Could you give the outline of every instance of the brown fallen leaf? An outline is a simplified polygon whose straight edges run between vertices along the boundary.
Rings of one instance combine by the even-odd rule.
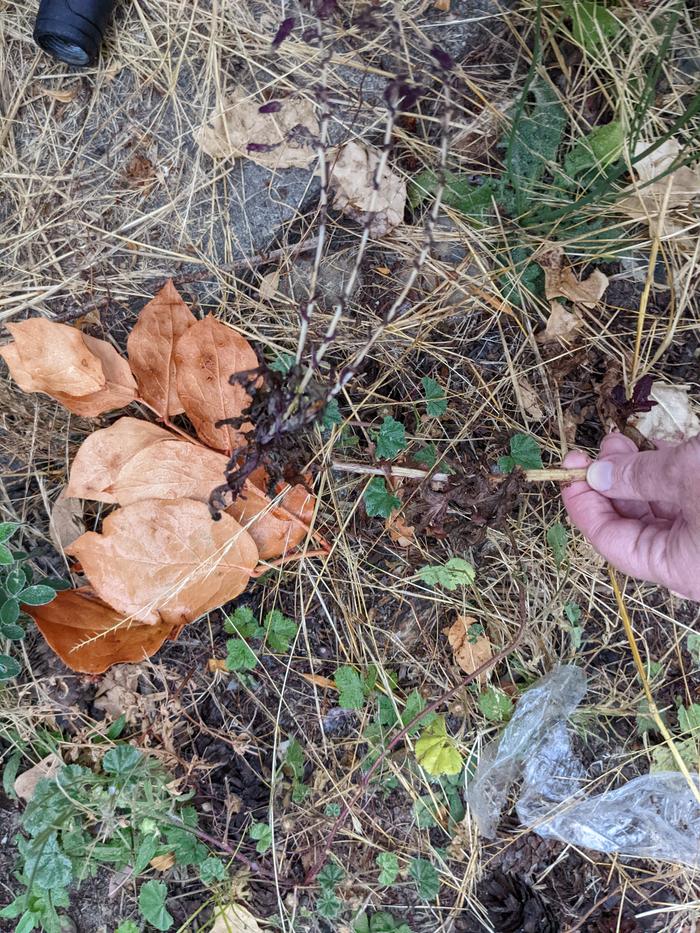
[[[581,330],[583,323],[581,316],[575,311],[569,311],[559,301],[550,301],[550,315],[546,324],[545,330],[536,335],[537,343],[544,344],[558,342],[569,345],[575,342],[576,338]]]
[[[314,511],[315,499],[301,483],[292,487],[282,484],[286,491],[279,504],[273,505],[269,497],[250,482],[246,482],[243,491],[225,511],[245,527],[257,545],[260,560],[269,560],[281,556],[300,544],[307,536]]]
[[[545,417],[545,412],[542,406],[539,393],[535,390],[530,382],[524,377],[517,378],[517,386],[521,404],[526,415],[534,420],[539,421]]]
[[[337,687],[333,680],[325,676],[309,673],[301,673],[302,678],[308,682],[325,689],[329,689],[337,691]]]
[[[107,503],[117,503],[117,497],[109,491],[116,481],[120,471],[129,460],[149,445],[173,439],[174,435],[165,429],[137,418],[122,417],[109,427],[94,432],[83,442],[72,464],[66,493],[68,497],[90,499]]]
[[[141,311],[137,321],[127,340],[127,351],[131,368],[137,381],[141,398],[163,417],[175,415],[184,411],[177,392],[174,351],[175,343],[189,327],[196,323],[196,319],[180,296],[170,280]]]
[[[176,343],[175,360],[177,376],[177,389],[180,400],[200,439],[211,448],[229,453],[244,443],[245,424],[240,431],[229,426],[217,428],[215,423],[224,419],[239,417],[250,402],[250,398],[241,385],[230,385],[229,378],[232,374],[254,370],[259,364],[254,350],[245,338],[210,315],[188,328]]]
[[[52,542],[58,551],[62,552],[85,531],[82,503],[79,499],[67,496],[65,487],[59,494],[51,510],[49,525],[49,535]]]
[[[481,634],[477,635],[471,640],[469,636],[470,627],[478,620],[470,616],[458,616],[452,626],[445,630],[450,645],[453,651],[454,660],[465,673],[471,674],[492,657],[491,645],[488,638]],[[479,676],[479,681],[483,684],[487,679],[487,674],[485,673]]]
[[[93,588],[100,598],[130,618],[152,624],[163,622],[180,625],[193,620],[240,594],[244,589],[258,560],[258,552],[252,537],[232,518],[225,514],[215,523],[206,504],[189,499],[139,501],[114,511],[103,522],[101,535],[90,531],[83,535],[66,550],[79,560]]]
[[[222,672],[226,672],[228,670],[227,663],[225,659],[209,658],[207,664],[207,666],[210,673]]]
[[[144,719],[147,714],[156,712],[152,696],[144,696],[138,692],[138,684],[143,668],[141,664],[121,664],[111,670],[103,677],[95,694],[94,707],[104,713],[106,720],[115,720],[123,715],[127,723],[134,724]]]
[[[280,280],[280,272],[278,268],[263,276],[258,287],[258,292],[261,299],[266,300],[271,300],[277,292]]]
[[[158,871],[163,872],[168,870],[174,865],[176,860],[174,852],[171,852],[155,856],[149,863],[151,867]]]
[[[320,132],[313,102],[294,96],[263,103],[251,96],[245,88],[238,86],[224,103],[212,112],[207,123],[197,133],[195,138],[199,146],[214,158],[243,157],[271,169],[294,167],[306,168],[316,157],[315,139]]]
[[[68,410],[83,417],[96,417],[103,413],[125,407],[137,398],[137,386],[127,362],[108,342],[83,334],[83,339],[90,351],[101,363],[105,381],[104,387],[92,394],[77,396],[56,392],[53,396]]]
[[[564,252],[559,246],[537,256],[536,261],[545,272],[545,295],[548,300],[561,297],[588,308],[593,308],[601,299],[608,285],[608,278],[599,270],[594,270],[585,280],[578,280],[570,266],[563,266]]]
[[[669,138],[652,153],[632,166],[632,172],[641,186],[633,195],[617,201],[616,208],[634,219],[642,221],[648,220],[651,236],[669,236],[689,225],[679,225],[673,214],[673,210],[684,207],[700,194],[700,165],[680,167],[664,175],[682,152],[682,145],[674,138]],[[635,148],[635,156],[639,155],[652,144],[640,141]],[[685,237],[693,246],[696,238]],[[666,207],[665,216],[660,217],[665,203]]]
[[[88,586],[79,589],[59,591],[53,601],[43,606],[24,608],[32,617],[49,645],[68,667],[81,673],[101,674],[114,664],[141,661],[157,652],[166,639],[176,639],[182,627],[161,621],[156,625],[133,622],[122,624],[124,617],[99,599]]]
[[[211,933],[263,933],[257,920],[243,905],[233,904],[218,911],[215,915],[214,924],[211,928]]]
[[[67,103],[72,101],[77,96],[79,89],[79,85],[74,85],[73,87],[64,89],[56,89],[40,86],[39,91],[43,96],[48,97],[62,103]]]
[[[361,224],[369,221],[370,233],[373,237],[383,236],[402,222],[406,200],[406,183],[386,165],[384,169],[376,193],[374,189],[374,175],[380,156],[378,151],[356,142],[351,141],[329,152],[330,175],[329,184],[334,193],[333,206]]]
[[[58,755],[51,753],[29,769],[18,776],[13,785],[16,796],[25,802],[29,802],[33,797],[40,780],[54,777],[64,763]]]
[[[173,438],[152,444],[133,455],[123,466],[107,491],[123,506],[147,499],[169,499],[185,498],[207,503],[213,489],[224,482],[224,474],[228,461],[226,456],[218,452],[178,438]]]
[[[392,541],[400,547],[406,548],[415,543],[415,530],[414,526],[408,525],[401,513],[397,511],[387,518],[385,522],[385,528],[389,535]]]
[[[79,330],[41,318],[31,318],[25,321],[5,324],[14,341],[1,348],[0,353],[6,360],[11,374],[20,387],[27,392],[42,392],[54,396],[58,392],[71,396],[88,396],[104,388],[106,381],[101,360],[92,353]]]
[[[654,381],[648,397],[657,403],[650,411],[633,416],[629,422],[646,438],[673,444],[678,444],[700,435],[700,420],[689,394],[690,385],[673,385]]]

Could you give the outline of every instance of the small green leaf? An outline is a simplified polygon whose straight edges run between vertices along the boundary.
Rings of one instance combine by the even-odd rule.
[[[227,651],[226,666],[228,670],[233,672],[251,670],[257,666],[258,661],[256,655],[244,640],[239,638],[227,640]]]
[[[567,602],[564,606],[564,612],[571,625],[578,625],[581,618],[581,610],[577,603],[571,602]]]
[[[573,180],[591,168],[599,171],[605,168],[613,162],[620,156],[624,143],[624,131],[620,121],[615,121],[596,128],[586,136],[578,140],[564,160],[564,170]]]
[[[335,802],[332,802],[327,804],[324,810],[325,815],[331,818],[336,818],[340,816],[341,811],[341,807],[339,803]]]
[[[700,666],[700,633],[689,633],[686,640],[687,651],[690,653],[695,664]]]
[[[22,591],[18,596],[20,602],[27,605],[38,606],[44,605],[52,601],[56,595],[56,591],[52,588],[48,586],[40,584],[28,587]]]
[[[333,920],[338,916],[342,908],[341,902],[332,890],[323,888],[321,894],[316,902],[316,909],[320,916],[328,920]]]
[[[382,852],[376,858],[376,863],[380,871],[378,878],[379,885],[392,885],[398,876],[399,866],[398,859],[395,853],[388,852]]]
[[[273,842],[272,829],[268,823],[256,822],[250,827],[249,834],[252,839],[257,841],[256,850],[259,854],[265,854],[271,847]]]
[[[478,699],[478,706],[484,716],[489,720],[493,722],[500,722],[507,721],[511,716],[513,712],[513,703],[510,697],[503,691],[490,685],[480,695]]]
[[[416,822],[416,826],[420,829],[428,829],[433,828],[437,825],[435,805],[433,798],[428,795],[423,795],[415,800],[413,804],[413,814]]]
[[[428,860],[420,858],[414,858],[409,865],[409,873],[415,884],[418,895],[423,901],[432,901],[437,897],[440,887],[440,881],[439,876],[435,868]]]
[[[342,424],[343,417],[340,411],[337,399],[333,398],[327,404],[324,409],[321,422],[321,426],[322,430],[328,432],[334,427]]]
[[[658,726],[655,720],[650,714],[650,710],[648,701],[645,697],[639,704],[636,715],[636,729],[639,735],[643,735],[650,732],[658,732]]]
[[[344,666],[337,670],[334,676],[335,684],[339,692],[339,704],[341,708],[348,709],[360,709],[364,706],[365,700],[363,681],[357,672],[352,668],[348,666]]]
[[[408,695],[401,717],[402,726],[406,726],[411,722],[425,709],[426,701],[416,689]],[[436,717],[435,713],[427,714],[414,725],[407,734],[412,735],[416,733],[419,729],[427,727],[433,722]]]
[[[121,714],[116,720],[110,724],[105,733],[105,736],[112,741],[116,741],[122,734],[127,724],[127,718],[125,714]]]
[[[226,880],[227,876],[226,866],[221,859],[213,857],[207,857],[199,866],[200,879],[206,885],[210,885],[217,881],[222,881]]]
[[[122,777],[131,777],[145,758],[139,749],[127,744],[121,744],[109,750],[104,756],[102,762],[102,767],[104,771]]]
[[[8,758],[3,769],[2,776],[2,785],[5,795],[11,799],[16,800],[17,796],[14,790],[14,784],[22,759],[22,753],[20,749],[16,749]]]
[[[320,886],[325,889],[333,889],[345,879],[345,872],[341,866],[334,862],[330,861],[324,865],[318,874],[317,879]]]
[[[680,706],[678,709],[678,718],[679,728],[682,733],[688,733],[694,735],[700,732],[700,704],[694,703],[687,707]]]
[[[0,542],[6,542],[16,531],[20,527],[19,523],[9,522],[2,522],[0,525]]]
[[[167,896],[167,887],[165,883],[153,880],[149,880],[143,884],[140,890],[138,900],[139,908],[144,919],[159,931],[166,931],[170,929],[174,922],[173,918],[167,910],[165,905]]]
[[[427,414],[431,417],[439,417],[445,413],[448,407],[444,390],[436,380],[430,377],[425,376],[421,380],[426,401],[426,408]]]
[[[273,651],[279,653],[285,653],[289,650],[291,642],[296,636],[298,629],[297,624],[291,619],[285,616],[279,610],[275,609],[269,612],[266,617],[264,623],[266,634],[266,644]]]
[[[547,542],[554,556],[556,565],[560,568],[566,558],[566,554],[568,538],[568,531],[561,522],[557,522],[548,528],[546,535]]]
[[[471,586],[475,580],[475,570],[472,564],[458,557],[450,558],[444,565],[428,565],[418,569],[418,576],[426,584],[432,586],[440,585],[452,592],[460,586]]]
[[[236,608],[234,612],[225,618],[224,623],[224,628],[226,632],[237,635],[244,639],[255,637],[259,628],[257,620],[252,610],[247,606],[241,606]]]
[[[363,499],[367,515],[371,517],[377,517],[388,518],[393,511],[401,508],[401,501],[388,490],[384,479],[380,477],[374,477],[368,484],[363,495]]]
[[[13,658],[7,655],[0,655],[0,681],[3,681],[11,679],[17,676],[21,670],[21,665]]]
[[[428,469],[432,469],[437,462],[438,457],[437,453],[437,449],[434,443],[430,442],[424,448],[413,455],[413,459],[424,466]]]
[[[431,725],[426,728],[416,742],[415,747],[416,761],[429,775],[434,776],[456,774],[460,772],[462,767],[462,757],[451,736],[447,735],[445,716],[436,716]]]
[[[295,355],[283,352],[279,354],[269,367],[270,370],[284,375],[288,374],[295,364]]]
[[[18,567],[9,572],[5,580],[5,589],[9,596],[17,596],[20,591],[26,586],[27,580],[26,576],[23,570]]]
[[[0,623],[11,626],[15,624],[19,618],[20,612],[19,600],[12,598],[5,601],[0,609]]]
[[[594,55],[603,48],[607,40],[616,36],[622,27],[621,22],[607,9],[602,0],[563,0],[562,6],[572,21],[572,31],[575,41],[590,55]]]
[[[141,874],[148,866],[151,860],[155,855],[159,846],[159,841],[156,835],[148,835],[142,839],[135,856],[133,867],[135,876]]]
[[[304,773],[305,760],[303,747],[297,739],[293,738],[290,741],[285,754],[283,764],[285,769],[289,771],[294,781],[303,781]]]
[[[141,933],[141,928],[137,924],[130,920],[122,922],[115,931],[115,933]]]
[[[22,626],[10,623],[0,622],[0,635],[5,638],[12,641],[19,641],[24,639],[26,635],[25,629]]]
[[[5,546],[0,544],[0,565],[6,566],[14,563],[14,559],[11,551]]]
[[[379,431],[374,433],[374,437],[376,445],[376,455],[379,460],[394,459],[406,446],[406,435],[404,425],[390,416],[386,416]]]
[[[525,434],[516,434],[510,438],[510,456],[499,457],[499,469],[505,473],[512,472],[516,465],[526,469],[541,469],[543,465],[539,447],[534,438]]]

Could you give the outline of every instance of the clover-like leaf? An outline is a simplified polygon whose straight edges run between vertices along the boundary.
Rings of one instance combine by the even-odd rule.
[[[445,716],[436,716],[432,723],[425,729],[415,745],[416,761],[430,776],[450,775],[459,773],[463,765],[462,757],[453,740],[447,733]]]

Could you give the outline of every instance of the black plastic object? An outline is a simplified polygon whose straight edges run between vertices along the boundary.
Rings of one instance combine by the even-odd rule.
[[[43,50],[62,62],[76,66],[89,66],[96,62],[105,30],[109,22],[116,0],[41,0],[39,11],[34,30],[34,39]]]

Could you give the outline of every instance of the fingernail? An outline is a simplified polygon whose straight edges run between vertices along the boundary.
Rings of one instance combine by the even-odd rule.
[[[587,472],[587,483],[594,489],[600,492],[606,492],[613,486],[613,474],[614,468],[612,462],[605,460],[599,460],[590,465]]]

